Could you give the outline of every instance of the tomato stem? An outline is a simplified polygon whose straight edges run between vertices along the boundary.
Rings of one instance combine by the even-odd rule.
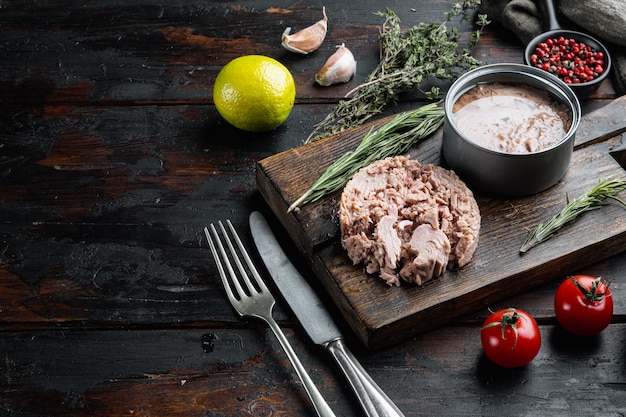
[[[602,300],[605,296],[608,290],[610,283],[605,283],[605,291],[601,292],[598,292],[598,285],[604,281],[601,277],[597,277],[592,284],[591,289],[586,288],[573,276],[570,277],[576,287],[581,291],[589,302],[598,302]]]
[[[511,314],[503,314],[500,322],[494,322],[487,325],[482,328],[482,330],[492,327],[501,326],[501,336],[503,340],[506,340],[505,333],[507,326],[511,327],[513,331],[515,336],[515,340],[513,346],[515,349],[518,339],[518,333],[516,324],[519,320],[520,317],[515,308],[510,308],[505,311],[508,313],[513,313]]]

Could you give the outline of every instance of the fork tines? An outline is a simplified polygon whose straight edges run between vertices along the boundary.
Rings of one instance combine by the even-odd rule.
[[[206,227],[205,232],[207,239],[229,299],[236,311],[242,316],[251,316],[265,320],[275,334],[294,367],[315,407],[320,417],[336,417],[332,410],[321,395],[280,328],[272,316],[272,309],[275,304],[275,299],[265,285],[230,221],[225,220],[238,249],[237,251],[222,222],[218,222],[219,226],[231,256],[236,265],[239,272],[239,278],[236,274],[215,226],[211,223],[210,228],[211,234]],[[245,259],[247,270],[241,262],[238,252]],[[254,286],[247,271],[250,272],[255,281]],[[231,279],[229,284],[228,275]]]
[[[266,292],[268,291],[236,231],[229,219],[225,221],[235,242],[237,249],[235,247],[223,223],[219,220],[218,225],[230,253],[230,258],[226,251],[214,224],[210,224],[209,227],[204,229],[211,251],[217,265],[219,273],[228,296],[230,300],[234,303],[241,300],[245,296],[251,296],[255,293]],[[231,263],[231,257],[234,262],[239,272],[240,280]],[[242,264],[239,254],[243,257],[246,265]],[[254,279],[251,279],[251,274]]]

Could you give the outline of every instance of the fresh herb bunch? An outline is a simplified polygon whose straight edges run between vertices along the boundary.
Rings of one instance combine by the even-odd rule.
[[[308,190],[289,207],[289,212],[300,205],[316,201],[333,192],[340,190],[353,176],[359,169],[385,157],[397,155],[404,153],[413,145],[434,133],[443,124],[445,111],[435,103],[431,103],[414,110],[398,114],[393,119],[376,130],[372,130],[367,133],[354,151],[346,153],[331,165],[325,171]]]
[[[477,43],[484,28],[489,22],[486,15],[479,14],[476,24],[480,28],[469,36],[468,47],[460,49],[458,42],[460,35],[456,27],[449,28],[446,23],[456,16],[463,16],[463,19],[470,19],[470,10],[481,4],[480,0],[465,0],[460,3],[455,3],[450,12],[445,12],[443,23],[421,23],[405,31],[401,30],[399,17],[389,8],[376,14],[385,19],[381,29],[381,52],[379,64],[368,76],[363,84],[358,86],[346,95],[326,118],[316,126],[305,142],[309,142],[360,125],[371,117],[382,112],[387,105],[398,101],[400,94],[417,88],[430,99],[439,98],[440,92],[435,86],[429,91],[422,91],[420,87],[423,81],[434,78],[449,80],[454,79],[464,72],[480,65],[479,61],[471,56],[469,49]]]
[[[593,188],[574,200],[568,202],[561,212],[553,217],[545,223],[541,223],[537,227],[526,239],[523,243],[519,251],[523,253],[535,246],[547,240],[551,237],[561,228],[585,212],[597,209],[607,204],[606,199],[613,199],[626,207],[626,203],[617,197],[618,194],[626,189],[626,180],[622,179],[606,179],[601,181]]]

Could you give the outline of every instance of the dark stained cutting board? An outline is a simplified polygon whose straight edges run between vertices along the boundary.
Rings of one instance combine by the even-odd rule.
[[[561,277],[626,249],[626,209],[615,204],[587,213],[546,242],[520,256],[518,250],[530,230],[562,209],[568,196],[577,197],[608,176],[626,178],[626,173],[618,161],[625,165],[626,151],[620,150],[621,138],[618,134],[626,130],[626,95],[583,117],[578,133],[575,152],[565,177],[549,190],[530,197],[515,199],[501,199],[477,196],[482,218],[479,245],[470,264],[459,270],[445,272],[443,276],[422,286],[404,284],[399,287],[389,287],[378,277],[367,275],[360,266],[353,266],[340,244],[337,216],[339,193],[290,213],[286,210],[319,176],[338,157],[358,144],[364,133],[388,120],[383,119],[341,134],[283,152],[260,161],[257,166],[257,183],[259,190],[308,262],[330,297],[360,340],[371,350],[380,349],[450,321],[464,314],[489,306],[541,283]],[[441,131],[410,150],[409,156],[422,162],[440,164]]]

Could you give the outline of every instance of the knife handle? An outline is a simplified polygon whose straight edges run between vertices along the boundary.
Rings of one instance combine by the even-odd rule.
[[[344,344],[343,340],[340,338],[326,344],[325,348],[334,358],[348,380],[368,417],[404,417],[404,415],[375,382]]]

